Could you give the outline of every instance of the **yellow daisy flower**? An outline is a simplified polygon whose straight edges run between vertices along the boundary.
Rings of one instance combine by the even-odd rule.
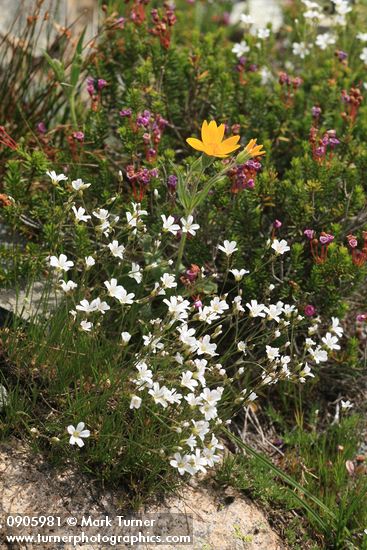
[[[249,143],[246,145],[245,150],[250,156],[251,158],[261,156],[266,154],[267,153],[263,150],[263,145],[257,145],[257,139],[251,139]]]
[[[224,123],[218,126],[216,122],[212,121],[209,123],[205,120],[202,125],[201,132],[202,141],[196,138],[189,138],[186,140],[189,145],[195,149],[204,153],[209,156],[213,156],[221,158],[225,158],[231,153],[239,148],[238,142],[241,136],[232,136],[224,140],[223,140],[225,129]]]

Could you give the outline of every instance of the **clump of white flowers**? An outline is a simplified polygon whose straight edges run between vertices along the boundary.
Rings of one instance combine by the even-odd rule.
[[[226,267],[223,276],[232,290],[222,294],[216,277],[202,269],[190,274],[195,280],[211,282],[211,290],[196,297],[191,290],[192,280],[179,277],[173,270],[173,263],[164,252],[167,245],[174,247],[182,234],[187,232],[193,240],[200,229],[193,216],[176,217],[168,213],[161,215],[159,221],[160,232],[150,236],[145,221],[149,213],[137,203],[131,203],[125,212],[114,213],[106,208],[96,208],[88,214],[86,203],[82,206],[69,202],[69,222],[86,226],[95,241],[95,250],[91,256],[70,259],[63,253],[47,258],[52,278],[55,269],[58,273],[57,286],[63,290],[70,315],[70,324],[84,338],[95,338],[102,333],[109,334],[112,319],[119,328],[115,349],[122,349],[126,360],[121,368],[124,373],[124,390],[131,414],[157,414],[164,419],[168,429],[177,434],[177,444],[166,452],[167,460],[182,475],[204,472],[219,462],[223,448],[218,439],[221,425],[256,399],[263,389],[282,380],[303,383],[314,377],[314,368],[340,349],[339,340],[344,333],[337,318],[333,318],[329,327],[323,329],[318,321],[314,320],[306,337],[302,338],[304,330],[296,331],[310,321],[301,316],[296,306],[277,299],[259,303],[255,296],[242,297],[241,282],[250,272],[240,265],[233,267],[238,249],[237,242],[228,240],[217,244],[218,258]],[[264,246],[264,253],[271,256],[273,264],[284,261],[283,257],[291,248],[287,241],[274,239],[271,246]],[[69,425],[70,443],[82,447],[90,434],[80,422],[76,428]],[[89,188],[82,180],[75,180],[70,189],[75,195]],[[146,307],[153,302],[157,316],[146,319]],[[87,285],[86,270],[91,271],[93,284]],[[254,373],[252,387],[248,387],[249,374]],[[275,276],[272,294],[280,281]],[[138,253],[145,250],[149,238],[149,253]]]
[[[345,27],[347,22],[346,18],[352,10],[349,0],[331,0],[334,5],[334,13],[330,14],[325,12],[320,2],[316,2],[312,0],[301,0],[305,8],[302,15],[307,24],[315,28],[322,26],[328,28],[337,27]],[[314,42],[307,43],[303,41],[297,42],[293,42],[292,47],[293,54],[301,59],[305,59],[311,52],[312,45],[314,45],[323,50],[335,45],[337,40],[336,36],[331,32],[318,33]],[[363,42],[367,39],[365,33],[358,33],[357,38]],[[363,51],[360,57],[365,62]]]

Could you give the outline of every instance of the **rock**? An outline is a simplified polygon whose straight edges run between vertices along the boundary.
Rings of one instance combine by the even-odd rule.
[[[19,289],[9,288],[0,290],[0,326],[5,324],[10,321],[15,316],[27,321],[34,317],[42,315],[47,315],[56,307],[58,300],[62,295],[61,291],[48,290],[49,285],[42,281],[36,281],[28,287],[24,287]],[[8,248],[15,247],[24,248],[26,241],[24,237],[12,231],[0,221],[0,247]],[[3,269],[8,267],[4,262]]]
[[[41,456],[32,454],[27,446],[14,439],[9,442],[0,444],[0,517],[10,513],[29,514],[33,516],[83,513],[96,517],[105,516],[126,515],[126,511],[121,509],[121,504],[126,500],[122,490],[105,490],[72,467],[61,473],[45,463]],[[144,514],[181,514],[181,517],[193,516],[193,535],[194,543],[190,545],[153,545],[146,544],[133,545],[138,550],[186,550],[190,548],[196,550],[284,550],[285,546],[271,529],[264,515],[254,504],[232,491],[230,498],[225,493],[214,490],[209,481],[204,485],[194,487],[184,486],[179,495],[169,498],[166,503],[148,507]],[[92,546],[83,544],[82,548],[89,550],[107,547],[93,544]],[[34,546],[28,545],[11,546],[18,549],[32,550]],[[72,546],[66,544],[59,547],[67,550],[71,550]],[[103,534],[104,529],[99,527],[99,532]],[[174,521],[170,526],[174,530]],[[123,544],[118,548],[126,548]]]
[[[8,403],[8,394],[6,389],[1,383],[0,385],[0,412]]]
[[[39,35],[36,48],[32,55],[41,55],[48,45],[53,41],[57,34],[59,27],[67,27],[72,24],[72,33],[78,35],[87,26],[86,41],[94,36],[97,29],[98,21],[98,2],[94,0],[37,0],[14,0],[10,3],[9,0],[0,0],[0,8],[1,12],[0,25],[0,37],[7,37],[8,42],[12,44],[16,44],[18,38],[22,35],[22,31],[27,24],[27,18],[30,16],[38,16],[35,35]],[[48,24],[44,23],[45,14],[48,14]]]
[[[210,487],[200,486],[196,488],[185,486],[179,496],[168,500],[166,504],[165,510],[173,514],[181,513],[193,516],[193,526],[194,550],[284,550],[284,545],[270,527],[268,522],[263,513],[252,503],[234,491],[230,498]],[[172,550],[172,546],[160,545],[160,550]],[[176,545],[175,550],[184,550],[188,546]],[[154,550],[151,545],[141,547],[147,550]]]
[[[51,293],[47,290],[48,286],[42,282],[34,282],[29,288],[16,290],[12,289],[6,289],[0,290],[0,309],[4,313],[1,317],[6,324],[6,312],[9,312],[9,320],[16,316],[25,321],[41,316],[47,316],[56,306],[61,295],[60,293],[53,292]]]
[[[5,247],[18,246],[22,245],[25,243],[25,239],[23,238],[19,235],[11,231],[10,228],[3,224],[0,219],[0,245]]]

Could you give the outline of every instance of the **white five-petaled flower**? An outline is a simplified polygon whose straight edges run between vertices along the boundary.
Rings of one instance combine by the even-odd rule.
[[[171,404],[180,404],[181,401],[183,397],[181,393],[180,395],[175,388],[171,389],[168,389],[167,387],[166,393],[166,397],[167,401]]]
[[[152,352],[155,353],[159,350],[160,350],[164,349],[164,345],[161,341],[159,337],[154,336],[150,331],[147,335],[143,335],[143,338],[144,346],[148,346],[150,347]]]
[[[272,72],[265,66],[260,69],[259,73],[261,77],[261,84],[264,85],[265,85],[270,82],[273,78]]]
[[[242,300],[241,296],[237,296],[233,299],[233,303],[232,303],[234,311],[237,312],[243,312],[245,311],[242,305]]]
[[[141,267],[137,263],[133,262],[132,262],[131,266],[131,270],[129,271],[128,276],[133,279],[139,284],[142,282],[143,276]]]
[[[133,299],[135,295],[134,293],[128,293],[122,285],[117,285],[117,279],[113,278],[109,281],[105,281],[104,283],[107,289],[110,296],[116,298],[121,304],[125,304],[129,305],[133,303]]]
[[[169,397],[168,393],[169,389],[165,386],[160,387],[160,385],[158,382],[154,382],[152,387],[148,392],[153,398],[153,399],[156,404],[160,404],[165,409],[168,405],[168,401],[167,397]]]
[[[53,184],[56,185],[61,181],[65,181],[69,178],[67,176],[62,173],[57,175],[55,171],[47,171],[46,173],[50,178]]]
[[[285,240],[283,238],[280,242],[278,239],[274,239],[273,243],[272,243],[271,247],[275,252],[276,254],[281,255],[290,250],[290,248]]]
[[[88,314],[97,310],[97,307],[95,301],[90,302],[86,299],[84,299],[76,306],[76,310],[84,312],[84,313]]]
[[[341,400],[341,407],[343,410],[347,410],[353,407],[353,404],[349,401],[351,400],[345,400],[347,401]]]
[[[141,210],[140,208],[140,204],[138,203],[132,203],[133,212],[127,211],[126,213],[126,217],[128,225],[132,228],[136,229],[140,220],[139,219],[142,215],[146,215],[149,213],[145,210]]]
[[[279,302],[276,304],[269,304],[268,308],[267,306],[264,307],[264,311],[265,311],[269,320],[273,320],[277,322],[278,324],[280,321],[280,316],[283,312],[283,302]]]
[[[364,48],[363,49],[361,54],[360,55],[360,59],[365,63],[363,64],[367,65],[367,47],[366,47]]]
[[[319,345],[316,349],[310,348],[309,351],[310,354],[316,363],[317,365],[321,362],[326,362],[328,359],[328,355],[325,349],[324,351]]]
[[[264,308],[265,310],[265,305],[263,304],[258,304],[257,300],[251,300],[251,303],[247,303],[246,306],[250,311],[250,316],[255,317],[265,317]]]
[[[306,46],[305,42],[299,42],[301,43],[294,42],[292,45],[292,50],[294,55],[298,56],[302,59],[304,59],[310,52],[309,48]]]
[[[110,306],[104,301],[100,301],[102,300],[98,297],[92,301],[92,305],[94,306],[96,311],[98,311],[104,315],[106,311],[110,310]]]
[[[193,351],[196,349],[196,345],[195,330],[194,328],[189,328],[187,324],[183,324],[182,326],[178,327],[178,331],[180,335],[179,339],[183,344],[187,346]]]
[[[222,251],[228,256],[232,255],[234,252],[238,250],[237,247],[237,243],[238,242],[234,241],[225,240],[223,244],[218,246],[218,249]]]
[[[246,401],[248,401],[252,402],[256,400],[258,396],[255,392],[249,392],[251,393],[247,396],[246,397]],[[244,390],[243,393],[246,394],[247,390]]]
[[[330,331],[337,335],[340,339],[342,336],[344,331],[342,327],[340,326],[340,322],[338,318],[334,317],[331,318],[332,322],[332,326],[330,327]]]
[[[215,454],[215,448],[209,447],[204,447],[203,451],[203,455],[206,459],[209,467],[213,467],[216,463],[220,462],[220,456]],[[213,437],[215,437],[214,435],[213,433]],[[220,448],[219,445],[218,448]]]
[[[92,217],[89,215],[85,214],[86,210],[82,207],[79,207],[78,209],[74,206],[73,205],[72,209],[74,213],[76,221],[79,222],[87,222]]]
[[[105,209],[99,208],[98,210],[94,211],[93,210],[93,215],[102,222],[106,222],[109,216],[110,216],[109,212]]]
[[[182,373],[181,384],[181,386],[186,387],[189,389],[194,393],[195,389],[198,385],[198,381],[194,378],[193,379],[193,374],[191,371],[187,371]]]
[[[141,405],[142,401],[142,400],[139,396],[133,395],[131,397],[130,405],[130,409],[139,409]]]
[[[195,396],[195,394],[193,393],[189,393],[188,395],[184,396],[184,398],[187,402],[189,405],[189,406],[194,408],[200,405],[201,405],[202,401],[200,396]]]
[[[188,316],[187,310],[190,305],[189,301],[184,299],[182,296],[172,296],[168,299],[164,299],[163,302],[168,306],[168,310],[171,315],[177,320],[181,321],[185,320]]]
[[[173,455],[173,457],[170,461],[170,465],[178,470],[179,474],[182,475],[188,472],[189,460],[188,454],[183,456],[178,452]]]
[[[150,370],[145,362],[139,362],[136,366],[138,373],[137,378],[133,381],[138,387],[139,391],[143,390],[146,387],[151,387],[153,383],[152,380],[152,371]]]
[[[88,188],[92,184],[88,183],[84,183],[82,179],[81,178],[75,179],[77,180],[72,181],[71,185],[74,190],[78,192],[79,191],[83,191],[83,190]]]
[[[180,220],[182,225],[182,232],[184,233],[188,233],[194,236],[196,235],[196,231],[201,228],[198,224],[194,223],[193,222],[193,216],[189,215],[186,220],[183,216]]]
[[[117,240],[113,240],[112,243],[110,243],[107,245],[110,250],[111,254],[115,257],[117,257],[121,259],[123,259],[123,256],[125,249],[124,245],[119,245],[118,241]]]
[[[93,327],[93,323],[86,320],[82,320],[80,324],[81,329],[87,332],[89,332],[91,331]]]
[[[189,457],[188,472],[192,475],[193,475],[200,471],[206,474],[206,470],[205,466],[207,465],[207,461],[205,457],[201,455],[201,451],[200,449],[196,449],[195,454],[188,455],[190,456]]]
[[[90,431],[84,429],[85,425],[85,423],[83,422],[79,422],[75,429],[74,425],[70,425],[67,427],[67,431],[70,435],[69,444],[73,445],[77,444],[80,448],[84,446],[84,442],[82,438],[88,438],[90,435]]]
[[[262,40],[262,39],[266,39],[269,38],[270,34],[270,29],[268,28],[261,28],[257,29],[257,37]]]
[[[95,261],[93,257],[91,256],[87,256],[86,258],[85,256],[85,261],[87,269],[95,265]]]
[[[61,279],[59,282],[62,289],[65,293],[68,293],[75,289],[78,285],[73,281],[71,280],[67,281],[67,282]]]
[[[127,345],[129,342],[131,338],[131,334],[128,332],[125,331],[121,333],[122,344],[125,345]]]
[[[191,451],[193,451],[197,446],[197,442],[196,438],[192,433],[184,442],[186,445],[190,447]]]
[[[336,342],[338,342],[338,338],[337,336],[333,336],[330,332],[327,332],[325,336],[325,337],[322,338],[322,342],[324,343],[326,347],[332,351],[335,350],[340,350],[341,348],[339,344]]]
[[[73,261],[67,259],[67,256],[63,254],[60,254],[59,257],[53,256],[50,257],[50,266],[55,268],[59,270],[67,272],[70,268],[74,266],[74,265]]]
[[[163,231],[172,233],[173,235],[177,235],[177,233],[180,229],[179,225],[175,223],[175,220],[173,216],[168,216],[168,219],[165,215],[161,215],[161,218],[163,222]]]
[[[274,361],[278,356],[279,358],[279,348],[268,346],[270,345],[266,345],[266,350],[267,356],[270,361]]]
[[[216,296],[211,300],[210,304],[210,308],[211,312],[221,315],[225,310],[229,309],[229,307],[226,301],[225,300],[221,300],[220,298]]]
[[[210,336],[208,335],[203,336],[205,337],[200,338],[197,342],[197,354],[199,355],[206,354],[212,356],[218,355],[215,351],[217,347],[217,345],[213,343],[210,342]]]
[[[167,273],[164,273],[161,277],[161,282],[162,288],[167,289],[173,288],[177,287],[177,283],[175,282],[175,278],[174,276]]]
[[[325,50],[329,45],[331,45],[335,44],[336,40],[334,36],[329,33],[325,33],[317,35],[315,43],[321,50]]]
[[[361,32],[356,35],[356,38],[362,42],[367,42],[367,33],[361,33]]]
[[[240,282],[242,280],[243,276],[249,273],[249,271],[244,269],[239,269],[241,270],[235,269],[231,269],[230,271],[233,275],[235,279],[236,282]]]
[[[352,10],[352,8],[349,4],[348,0],[332,0],[335,6],[336,11],[339,16],[343,17]]]
[[[245,40],[242,41],[242,42],[235,44],[232,48],[232,52],[239,58],[243,57],[242,56],[250,51],[250,48]]]
[[[206,385],[205,373],[206,369],[206,365],[208,364],[207,360],[203,359],[195,359],[194,362],[197,369],[195,376],[203,387],[207,386]]]
[[[245,342],[243,341],[239,341],[237,345],[238,352],[239,351],[244,353],[246,352],[247,346]]]
[[[299,373],[300,378],[299,379],[300,382],[303,383],[306,381],[306,377],[314,377],[314,375],[311,371],[311,369],[307,363],[306,363],[304,367]]]
[[[193,428],[192,429],[192,433],[197,436],[203,441],[204,441],[206,435],[209,431],[209,422],[208,422],[204,420],[196,421],[192,419]]]

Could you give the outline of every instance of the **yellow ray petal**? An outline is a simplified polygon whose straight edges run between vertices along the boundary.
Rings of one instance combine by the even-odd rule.
[[[199,151],[203,152],[205,148],[203,142],[196,138],[187,138],[186,141],[191,147]]]
[[[225,124],[220,124],[217,129],[217,141],[220,142],[223,140],[225,129]]]
[[[256,145],[257,139],[251,139],[249,143],[247,144],[245,148],[247,151],[251,151],[254,146]]]
[[[263,145],[258,145],[257,143],[257,139],[251,139],[249,143],[246,145],[245,150],[252,157],[261,156],[265,154],[265,151],[263,151]]]
[[[204,121],[201,129],[201,136],[203,143],[205,143],[209,141],[210,134],[209,133],[208,127],[208,123],[205,119]]]
[[[240,148],[240,145],[237,145],[238,142],[240,138],[240,136],[231,136],[231,137],[225,140],[220,144],[218,146],[218,153],[226,155]]]
[[[262,149],[263,146],[262,145],[260,146],[255,147],[253,152],[253,156],[261,156],[266,154],[267,153],[263,150]]]
[[[211,121],[208,126],[206,132],[206,140],[202,140],[205,142],[203,143],[209,143],[213,144],[214,143],[218,143],[222,140],[218,140],[218,130],[217,125],[215,121]]]
[[[222,145],[227,144],[236,145],[240,139],[240,136],[238,135],[233,135],[235,136],[231,136],[223,141],[221,144]]]

